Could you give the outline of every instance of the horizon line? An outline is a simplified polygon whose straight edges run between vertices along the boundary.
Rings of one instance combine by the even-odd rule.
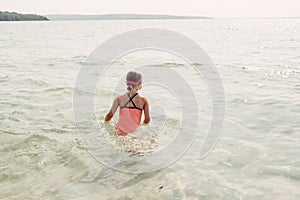
[[[21,14],[35,14],[44,16],[51,15],[75,15],[90,16],[109,15],[158,15],[165,16],[184,17],[193,17],[197,18],[197,17],[201,18],[214,19],[285,19],[300,18],[300,16],[270,16],[262,17],[264,16],[250,17],[218,17],[202,15],[203,16],[198,15],[180,14],[156,14],[150,13],[152,14],[146,13],[111,13],[93,14],[89,14],[69,13],[45,13],[45,14],[30,12],[24,12],[12,11],[4,10],[1,12],[6,12],[4,11],[11,12],[15,12]]]
[[[46,16],[49,15],[75,15],[90,16],[109,15],[157,15],[166,16],[185,17],[200,17],[198,18],[204,17],[210,19],[276,19],[295,18],[300,18],[300,16],[281,16],[275,17],[277,16],[259,17],[217,17],[202,15],[203,16],[195,15],[190,15],[172,14],[158,14],[140,13],[113,13],[95,14],[82,14],[74,13],[70,14],[62,13],[52,13],[50,14],[39,14],[42,15]]]

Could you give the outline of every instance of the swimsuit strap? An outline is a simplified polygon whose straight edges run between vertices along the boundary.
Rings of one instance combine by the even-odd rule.
[[[131,98],[129,93],[128,92],[128,97],[130,98],[129,101],[124,105],[126,105],[130,102],[132,102],[133,106],[136,107],[137,107],[134,102],[133,99],[134,97],[138,95],[138,93],[135,93]]]
[[[134,97],[138,95],[138,93],[135,93],[131,98],[129,92],[128,94],[129,100],[122,106],[119,108],[135,108],[141,110],[143,109],[137,107],[133,100]],[[129,103],[130,101],[133,105],[133,107],[129,106],[127,106]]]

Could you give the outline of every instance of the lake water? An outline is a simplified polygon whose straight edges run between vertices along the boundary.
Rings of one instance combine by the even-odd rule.
[[[215,20],[178,20],[158,21],[152,20],[130,21],[60,21],[38,22],[0,22],[0,143],[0,199],[231,199],[300,199],[300,193],[300,71],[300,19],[217,19]],[[146,64],[160,64],[174,69],[185,76],[193,87],[198,98],[199,113],[198,126],[200,131],[192,145],[178,161],[160,170],[148,173],[132,174],[114,170],[98,162],[87,150],[81,139],[74,121],[73,110],[73,94],[78,72],[92,51],[105,41],[120,33],[140,28],[157,28],[175,31],[189,37],[200,45],[207,53],[216,66],[223,83],[226,99],[226,112],[222,135],[213,151],[204,159],[199,159],[201,141],[209,126],[211,115],[211,100],[203,80],[195,78],[193,72],[175,56],[154,52],[135,52],[118,60],[110,69],[95,92],[95,99],[96,116],[101,120],[110,107],[115,89],[115,82],[121,79],[129,69]],[[153,141],[149,153],[168,145],[174,137],[180,121],[180,106],[173,95],[158,86],[145,86],[140,92],[149,98],[152,108],[152,123],[144,129],[153,130],[161,126],[161,107],[164,111],[165,128],[163,132],[150,133],[141,141]],[[106,132],[113,130],[116,118],[105,127]],[[117,137],[112,142],[121,147]],[[97,146],[100,137],[93,140]]]

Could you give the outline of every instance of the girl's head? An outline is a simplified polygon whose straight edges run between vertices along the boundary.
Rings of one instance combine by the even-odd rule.
[[[127,74],[126,78],[127,90],[131,92],[134,88],[137,92],[137,90],[141,89],[142,80],[142,76],[141,73],[139,73],[135,71],[129,71]]]

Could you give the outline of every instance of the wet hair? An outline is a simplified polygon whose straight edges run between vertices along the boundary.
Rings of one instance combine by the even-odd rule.
[[[127,73],[126,80],[131,81],[138,82],[142,82],[142,74],[138,72],[134,71],[130,71]],[[130,91],[136,86],[132,84],[127,84],[127,90]]]
[[[130,91],[134,88],[134,86],[130,84],[127,85],[127,90]]]

